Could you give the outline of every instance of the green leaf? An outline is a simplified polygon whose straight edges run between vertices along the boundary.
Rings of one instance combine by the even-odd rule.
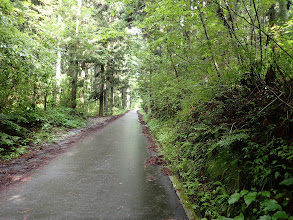
[[[270,195],[271,195],[269,191],[263,191],[262,190],[261,195],[265,197],[270,197]]]
[[[199,206],[197,205],[192,205],[192,207],[195,211]]]
[[[244,215],[241,213],[240,215],[235,217],[234,219],[237,220],[244,220]]]
[[[280,172],[275,172],[275,179],[276,179],[281,175]]]
[[[241,197],[245,195],[250,191],[246,190],[242,190],[240,193]]]
[[[287,214],[283,211],[279,211],[275,213],[272,218],[274,220],[276,220],[280,218],[283,219],[287,219],[289,215]]]
[[[265,211],[270,211],[281,210],[281,207],[276,200],[272,199],[270,200],[265,200],[261,203],[261,207],[263,210],[263,211],[267,212]]]
[[[248,194],[244,196],[244,200],[247,206],[248,207],[252,202],[256,200],[257,194],[257,192],[252,192],[248,193]]]
[[[263,215],[265,216],[260,216],[259,220],[271,220],[271,217],[267,215]]]
[[[241,196],[240,197],[240,193],[235,193],[231,195],[228,201],[228,202],[230,205],[235,203],[239,200]]]
[[[249,135],[245,133],[241,133],[239,134],[235,134],[227,136],[225,136],[219,141],[217,143],[218,146],[228,146],[237,141],[246,141],[249,137]]]
[[[284,180],[279,184],[282,185],[287,185],[285,186],[293,185],[293,178],[289,178]]]
[[[187,194],[190,195],[194,195],[194,190],[190,189],[192,190],[187,190]]]

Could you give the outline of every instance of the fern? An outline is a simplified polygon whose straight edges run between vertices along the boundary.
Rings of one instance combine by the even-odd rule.
[[[222,137],[222,139],[216,143],[217,146],[224,147],[230,146],[234,143],[238,141],[244,141],[248,140],[249,136],[247,133],[240,133],[238,134],[233,134],[226,136]]]
[[[12,146],[16,144],[17,142],[18,141],[22,138],[18,136],[12,136],[7,134],[3,132],[0,132],[0,147],[1,145],[4,146]]]
[[[2,127],[3,130],[11,130],[15,131],[19,134],[23,134],[26,130],[25,128],[14,122],[12,121],[16,119],[18,120],[16,121],[24,121],[26,120],[22,117],[16,117],[12,115],[2,114],[0,114],[0,128]]]

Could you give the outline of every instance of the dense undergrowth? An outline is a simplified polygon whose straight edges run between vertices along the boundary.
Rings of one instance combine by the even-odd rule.
[[[19,107],[12,111],[6,112],[5,111],[0,114],[0,160],[8,160],[23,154],[28,151],[29,146],[38,144],[53,137],[55,132],[70,128],[75,128],[85,126],[85,118],[83,114],[69,108],[61,107],[44,110],[39,108],[28,108],[24,109]]]
[[[240,86],[217,94],[209,101],[201,102],[196,104],[188,110],[178,110],[176,114],[165,114],[152,108],[152,113],[145,116],[145,120],[160,143],[164,154],[174,172],[178,175],[183,184],[195,211],[200,218],[213,219],[293,219],[293,150],[292,146],[293,130],[291,83],[286,83],[287,87],[276,86],[272,87],[261,86],[250,89]]]

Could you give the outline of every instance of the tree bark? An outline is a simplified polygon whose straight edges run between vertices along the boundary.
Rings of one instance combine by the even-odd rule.
[[[32,108],[34,108],[35,110],[37,100],[37,96],[38,92],[37,91],[37,87],[35,83],[34,82],[33,89],[32,103],[31,104]]]
[[[44,97],[44,111],[48,110],[47,109],[47,94],[45,94]]]
[[[75,48],[74,46],[73,66],[72,77],[72,84],[71,101],[71,106],[74,110],[76,107],[77,87],[78,75],[78,67],[77,54],[76,56],[77,50],[77,44]],[[79,26],[81,11],[82,4],[82,0],[77,0],[78,4],[78,7],[76,21],[76,34],[75,32],[76,37],[78,37],[79,31]]]
[[[60,45],[60,40],[58,40],[57,54],[56,67],[56,72],[57,88],[57,94],[56,99],[57,103],[60,103],[60,99],[61,89],[60,84],[61,86],[61,65],[62,57]],[[58,25],[61,25],[62,19],[61,15],[59,13],[58,15]],[[61,0],[59,4],[62,4],[62,2]]]
[[[61,86],[60,88],[61,82],[61,47],[60,49],[59,44],[58,42],[57,57],[56,68],[56,72],[57,88],[57,95],[56,100],[58,104],[60,102]]]
[[[130,109],[131,107],[131,97],[129,87],[127,90],[127,109]]]
[[[109,111],[109,107],[108,103],[110,102],[108,102],[109,96],[109,82],[106,78],[105,90],[104,95],[104,109],[105,113],[108,113]]]
[[[123,87],[122,90],[122,109],[125,109],[126,107],[126,88]]]
[[[102,64],[101,67],[101,75],[100,80],[101,78],[100,87],[99,102],[99,116],[103,116],[104,112],[103,113],[104,108],[103,103],[104,105],[103,101],[104,103],[104,64]]]
[[[84,66],[81,72],[81,77],[82,87],[80,91],[80,96],[81,106],[83,110],[85,106],[85,98],[84,100],[85,92],[84,83],[85,79],[86,71]]]
[[[92,67],[88,69],[87,80],[86,94],[90,94],[92,91],[91,83]],[[90,103],[91,102],[87,101],[87,111],[89,114],[90,110]]]
[[[76,61],[74,61],[72,67],[72,83],[71,100],[71,108],[74,109],[76,108],[76,104],[77,90],[77,82],[78,62]]]
[[[110,114],[112,115],[113,114],[113,110],[114,98],[114,90],[113,86],[111,86],[110,91]]]
[[[251,1],[253,2],[254,9],[257,21],[258,21],[259,37],[259,47],[260,51],[261,65],[263,64],[263,50],[262,39],[261,24],[260,19],[258,13],[258,11],[256,7],[255,0]]]

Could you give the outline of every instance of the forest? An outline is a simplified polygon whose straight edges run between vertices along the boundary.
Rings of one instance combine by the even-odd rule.
[[[58,127],[73,128],[84,126],[86,116],[118,114],[139,105],[147,124],[160,147],[160,152],[181,184],[180,190],[187,196],[187,205],[194,219],[258,219],[262,220],[293,219],[293,80],[293,0],[138,0],[1,0],[0,5],[0,142],[1,160],[8,160],[23,154],[33,145],[43,140]]]
[[[0,114],[0,153],[2,159],[10,159],[26,152],[26,148],[51,138],[54,133],[60,131],[61,127],[66,129],[84,126],[86,117],[99,115],[100,116],[117,114],[121,113],[135,105],[137,91],[134,79],[134,73],[131,68],[132,63],[131,52],[130,35],[127,31],[125,19],[118,19],[124,12],[120,6],[96,1],[73,1],[69,0],[51,1],[15,1],[3,0],[0,4],[0,27]]]

